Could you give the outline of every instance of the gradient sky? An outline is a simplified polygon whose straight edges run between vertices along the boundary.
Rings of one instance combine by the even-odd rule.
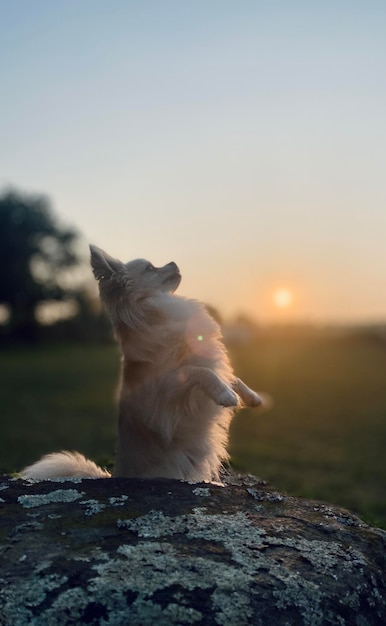
[[[258,320],[347,321],[383,320],[386,316],[386,3],[380,0],[349,1],[167,0],[0,0],[0,185],[48,194],[61,219],[77,226],[88,240],[125,260],[141,256],[159,265],[175,259],[184,275],[180,293],[207,301],[218,308],[226,318],[242,311]],[[280,311],[272,302],[272,293],[281,286],[293,291],[293,305]]]

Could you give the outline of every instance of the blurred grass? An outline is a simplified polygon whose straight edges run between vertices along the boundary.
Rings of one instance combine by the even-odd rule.
[[[257,475],[289,493],[328,501],[354,510],[366,521],[386,528],[386,344],[360,335],[334,335],[323,333],[278,335],[269,332],[246,346],[232,347],[231,356],[236,373],[254,388],[271,393],[276,403],[268,413],[244,409],[235,418],[232,425],[230,450],[234,467]],[[116,410],[114,397],[118,382],[119,354],[114,344],[45,346],[33,349],[8,349],[0,351],[0,471],[7,472],[18,470],[47,452],[63,449],[75,449],[104,465],[113,462],[116,436]]]
[[[18,470],[37,459],[42,454],[62,449],[77,450],[103,464],[111,462],[114,456],[116,432],[116,411],[114,398],[118,383],[120,357],[117,348],[112,344],[96,345],[85,344],[44,346],[31,349],[8,349],[0,352],[0,470],[8,472]]]
[[[368,522],[386,528],[386,343],[371,337],[352,334],[334,336],[326,333],[315,333],[308,336],[268,337],[252,346],[233,350],[232,359],[236,372],[254,388],[268,391],[274,398],[274,407],[265,414],[245,410],[238,414],[232,424],[230,449],[234,466],[257,475],[291,494],[320,499],[354,510]]]

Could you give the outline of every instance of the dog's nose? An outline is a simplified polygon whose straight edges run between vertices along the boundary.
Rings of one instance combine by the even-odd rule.
[[[179,273],[179,269],[176,263],[175,262],[171,262],[167,264],[167,267],[178,273]]]

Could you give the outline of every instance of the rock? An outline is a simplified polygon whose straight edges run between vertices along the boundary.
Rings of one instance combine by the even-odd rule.
[[[249,476],[226,478],[226,485],[192,484],[163,479],[78,479],[32,483],[7,477],[0,478],[0,625],[5,626],[51,626],[73,624],[141,626],[198,625],[249,625],[370,626],[386,624],[386,532],[368,526],[349,512],[319,502],[293,498],[279,493],[257,479]]]

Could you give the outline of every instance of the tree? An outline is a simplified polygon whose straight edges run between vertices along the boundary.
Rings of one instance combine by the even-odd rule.
[[[75,248],[79,235],[74,229],[61,227],[57,222],[48,199],[41,195],[26,195],[14,190],[9,190],[0,195],[0,303],[7,306],[10,314],[9,328],[12,334],[24,340],[33,340],[36,336],[37,325],[36,312],[38,304],[48,301],[62,301],[70,296],[63,279],[66,270],[75,266],[80,262]]]

